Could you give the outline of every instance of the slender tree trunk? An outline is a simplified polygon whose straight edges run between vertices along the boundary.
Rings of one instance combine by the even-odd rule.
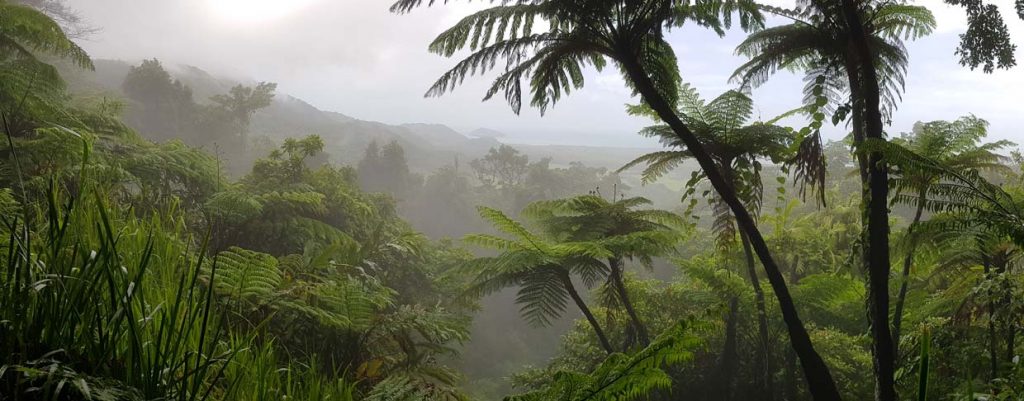
[[[739,307],[739,301],[738,297],[732,297],[729,303],[728,315],[726,321],[725,337],[719,363],[720,396],[722,401],[731,401],[734,388],[736,366],[739,358],[738,351],[737,329],[739,317],[738,309]]]
[[[790,348],[786,353],[784,361],[785,365],[784,380],[785,381],[784,388],[784,394],[783,399],[789,401],[793,401],[797,400],[798,394],[798,388],[796,372],[798,368],[796,364],[796,355]]]
[[[901,282],[895,305],[893,316],[892,333],[894,344],[894,355],[899,358],[899,343],[901,332],[902,321],[909,281],[910,274],[916,248],[917,242],[913,235],[913,231],[919,223],[922,217],[926,202],[927,191],[921,191],[916,211],[913,219],[907,230],[908,251],[904,258],[901,275]]]
[[[783,398],[788,401],[796,401],[799,393],[796,372],[798,368],[796,365],[796,355],[792,349],[788,349],[786,353],[785,362],[785,394]],[[798,277],[797,272],[800,261],[799,255],[795,255],[789,274],[789,285],[796,285],[798,281]]]
[[[1015,357],[1016,356],[1015,351],[1016,346],[1015,344],[1016,328],[1013,322],[1009,322],[1006,328],[1007,334],[1007,341],[1006,354],[1005,359],[1007,363],[1012,364]]]
[[[888,187],[888,174],[885,160],[880,152],[870,152],[867,156],[867,172],[869,196],[866,203],[867,239],[867,251],[865,263],[868,277],[868,314],[872,337],[873,365],[876,379],[875,396],[876,401],[893,401],[897,399],[894,380],[895,356],[889,321],[889,277],[891,270],[889,256]],[[868,44],[868,37],[855,0],[842,0],[844,16],[848,27],[852,50],[855,55],[859,82],[850,82],[850,88],[859,88],[863,97],[864,137],[868,140],[884,141],[883,125],[880,106],[881,94],[877,72],[874,63],[875,58]]]
[[[592,327],[603,349],[609,354],[613,353],[614,351],[609,341],[599,323],[589,308],[576,290],[570,278],[567,274],[562,277],[562,281],[565,288],[574,302],[584,315],[587,320]]]
[[[999,305],[1004,311],[1011,307],[1012,300],[1010,290],[1007,286],[1003,285],[1005,279],[1009,261],[1006,259],[1001,258],[996,266],[996,273],[1000,280],[1000,290],[1003,294]],[[1006,349],[1005,362],[1009,364],[1013,363],[1016,331],[1011,313],[1004,317],[1003,327],[1006,337]]]
[[[755,261],[748,237],[744,232],[740,231],[740,236],[744,254],[747,274],[755,294],[755,306],[757,311],[758,329],[758,340],[756,346],[755,379],[758,390],[762,392],[762,399],[769,401],[774,397],[774,384],[769,359],[770,351],[770,345],[768,329],[768,322],[764,292],[757,274]],[[732,167],[732,160],[722,160],[720,165],[723,177],[730,186],[731,190],[735,191],[740,184],[735,177],[735,172]]]
[[[773,259],[763,236],[760,232],[751,216],[720,174],[714,161],[696,137],[681,120],[670,103],[662,96],[633,53],[626,51],[622,51],[619,58],[630,79],[645,101],[684,143],[697,161],[714,188],[731,209],[741,230],[747,233],[753,248],[760,259],[777,298],[790,336],[791,343],[799,358],[808,382],[808,387],[815,400],[820,401],[841,399],[837,388],[828,367],[814,348],[813,344],[800,318],[781,272]]]
[[[759,341],[756,368],[760,378],[760,384],[762,392],[761,400],[769,401],[774,398],[774,387],[773,372],[770,362],[770,347],[767,312],[765,302],[765,296],[757,274],[753,252],[746,234],[741,232],[740,235],[746,260],[747,272],[754,290],[758,319],[758,337]]]
[[[649,335],[645,326],[642,322],[632,303],[625,286],[623,274],[623,261],[619,258],[611,258],[608,260],[610,269],[610,275],[612,279],[612,283],[623,306],[630,318],[642,346],[646,348],[650,343]]]
[[[996,334],[995,317],[995,306],[992,297],[991,286],[988,292],[988,300],[987,304],[988,314],[988,329],[990,369],[990,380],[995,380],[998,376],[997,340]],[[991,264],[986,256],[983,261],[984,276],[986,280],[991,280]]]
[[[846,63],[848,81],[850,86],[851,112],[850,110],[853,144],[860,144],[864,142],[865,136],[865,132],[863,110],[863,98],[862,89],[853,83],[860,82],[856,63],[849,57]],[[856,152],[854,155],[857,161],[857,168],[861,178],[862,192],[862,198],[867,199],[869,190],[867,185],[869,178],[867,167],[868,165],[867,155],[862,152]]]

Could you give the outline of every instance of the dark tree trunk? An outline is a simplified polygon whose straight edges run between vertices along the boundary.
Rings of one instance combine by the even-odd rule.
[[[613,353],[614,351],[611,345],[599,323],[589,308],[576,290],[570,278],[567,274],[563,276],[562,281],[565,288],[574,302],[584,315],[587,320],[592,327],[603,349],[609,354]]]
[[[828,367],[814,348],[813,344],[800,318],[781,272],[772,257],[764,238],[757,227],[752,217],[720,174],[713,160],[696,137],[681,120],[670,103],[662,96],[633,53],[626,51],[621,53],[619,59],[629,78],[642,96],[644,100],[686,145],[719,195],[731,209],[741,230],[747,234],[754,250],[760,259],[780,305],[780,309],[787,327],[792,345],[799,358],[808,382],[808,388],[815,400],[841,400],[840,395]]]
[[[793,401],[797,400],[798,394],[797,374],[796,357],[795,353],[791,349],[786,351],[784,363],[785,363],[784,382],[785,380],[783,400],[784,399],[788,401]]]
[[[796,355],[792,349],[788,349],[785,358],[785,391],[783,399],[790,401],[794,401],[798,399],[799,392],[798,387],[798,378],[796,374],[798,368],[796,365]],[[789,285],[796,285],[799,279],[797,273],[800,261],[799,255],[796,255],[790,268],[789,275]]]
[[[625,286],[623,274],[623,260],[616,258],[609,258],[610,275],[612,284],[623,306],[631,320],[634,329],[642,346],[645,347],[650,344],[650,339],[646,328],[635,309],[632,303]]]
[[[893,401],[897,399],[894,380],[895,356],[889,321],[889,277],[891,270],[889,254],[888,189],[888,173],[884,158],[880,152],[870,152],[867,156],[868,199],[866,204],[867,246],[865,265],[868,277],[868,315],[872,338],[873,364],[876,379],[875,396],[876,401]],[[874,63],[875,59],[868,44],[868,37],[855,0],[842,0],[842,6],[849,33],[851,49],[856,61],[859,82],[850,82],[851,89],[858,88],[863,96],[862,100],[864,124],[864,136],[866,140],[884,141],[883,125],[880,106],[881,96],[878,77]],[[855,103],[854,114],[857,108]]]
[[[765,302],[765,296],[756,271],[754,256],[747,236],[742,231],[740,235],[746,261],[747,272],[754,290],[758,319],[758,349],[757,362],[755,366],[758,373],[762,393],[761,400],[769,401],[774,398],[774,387],[773,372],[770,361],[770,346],[768,326],[768,320]]]
[[[1007,341],[1006,354],[1005,359],[1007,363],[1012,364],[1015,357],[1016,356],[1015,351],[1016,346],[1015,345],[1016,327],[1013,322],[1009,322],[1006,328],[1007,334]]]
[[[849,55],[846,65],[848,80],[850,87],[851,112],[850,110],[853,144],[860,144],[864,142],[865,134],[863,107],[863,98],[862,89],[853,83],[860,82],[859,76],[857,72],[857,65]],[[863,199],[867,199],[869,189],[867,185],[869,178],[867,167],[868,163],[867,156],[862,152],[856,152],[855,155],[858,171],[861,178],[862,192]]]
[[[921,191],[916,211],[913,219],[907,230],[908,251],[904,258],[901,275],[901,282],[895,305],[893,316],[892,333],[894,344],[894,356],[899,357],[899,343],[901,332],[902,321],[909,281],[910,274],[916,248],[917,242],[913,235],[913,231],[917,226],[921,220],[926,203],[926,199],[927,191]]]
[[[723,350],[720,356],[719,367],[719,377],[720,383],[719,388],[721,392],[721,400],[726,401],[731,401],[734,388],[736,366],[739,358],[738,351],[737,328],[739,316],[738,310],[739,306],[739,301],[738,297],[733,297],[729,303],[728,315],[726,321],[725,336],[723,346]]]
[[[755,307],[757,312],[758,328],[757,344],[755,344],[756,354],[754,371],[755,385],[765,401],[770,401],[774,395],[774,386],[771,367],[769,362],[770,346],[768,328],[768,321],[764,293],[756,269],[756,265],[748,236],[740,230],[740,235],[747,275],[754,291],[755,297]],[[720,167],[724,180],[728,183],[731,190],[735,191],[741,183],[737,181],[735,173],[732,167],[732,159],[720,160]]]

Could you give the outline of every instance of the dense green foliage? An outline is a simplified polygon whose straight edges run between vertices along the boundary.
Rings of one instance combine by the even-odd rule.
[[[884,124],[899,103],[909,59],[902,41],[929,34],[936,23],[927,8],[903,3],[839,0],[801,2],[792,11],[744,1],[552,0],[494,2],[442,33],[429,49],[444,56],[466,56],[432,86],[432,96],[450,91],[468,76],[498,69],[487,99],[501,93],[517,113],[526,90],[532,105],[543,110],[583,86],[583,68],[616,66],[642,102],[626,111],[657,120],[640,134],[659,138],[666,149],[640,156],[616,172],[575,163],[557,165],[501,143],[461,166],[459,160],[423,176],[409,166],[420,154],[399,139],[368,142],[360,162],[342,166],[328,150],[330,139],[313,134],[272,141],[251,136],[257,114],[275,105],[276,84],[228,85],[196,102],[193,90],[154,59],[128,69],[119,90],[125,99],[72,94],[56,66],[92,69],[94,63],[73,40],[80,22],[60,1],[0,2],[0,296],[0,400],[356,400],[383,401],[450,400],[819,400],[1024,400],[1024,274],[1024,157],[1007,141],[987,142],[988,122],[975,116],[917,124],[910,133],[885,135]],[[707,102],[683,80],[664,32],[690,23],[723,34],[735,18],[750,35],[737,51],[751,59],[734,74],[742,85]],[[1013,66],[1013,48],[998,10],[979,1],[946,1],[965,7],[969,22],[958,51],[963,64],[988,70]],[[779,68],[806,72],[805,105],[770,121],[755,121],[749,84],[760,84]],[[504,366],[500,359],[541,346],[524,333],[540,333],[558,349],[542,366]],[[659,207],[623,182],[631,173],[640,185],[672,180],[682,197]],[[836,126],[849,121],[850,141],[822,143],[821,130],[828,116]],[[475,335],[490,340],[485,362],[460,359]],[[495,299],[517,304],[519,318],[488,312]],[[788,17],[793,23],[765,28],[762,12]],[[432,0],[401,0],[392,9],[404,13]],[[807,127],[783,127],[780,120],[805,115]]]

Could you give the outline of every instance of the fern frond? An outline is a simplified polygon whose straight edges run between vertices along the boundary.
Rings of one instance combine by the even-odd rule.
[[[267,298],[281,285],[282,273],[278,267],[278,260],[270,255],[234,247],[218,254],[215,260],[217,268],[217,279],[214,284],[217,291],[224,295],[239,299],[254,299]]]
[[[671,387],[672,379],[664,370],[681,362],[692,359],[694,350],[699,346],[700,342],[697,338],[689,333],[685,323],[679,323],[659,336],[652,344],[634,355],[612,354],[602,362],[589,374],[561,371],[554,374],[551,383],[544,389],[530,393],[507,397],[505,401],[543,401],[552,400],[575,401],[625,401],[646,399],[654,391]]]

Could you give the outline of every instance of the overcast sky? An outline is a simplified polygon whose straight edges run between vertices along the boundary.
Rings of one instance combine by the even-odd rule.
[[[586,87],[555,106],[542,118],[531,108],[516,117],[502,100],[480,103],[487,80],[472,80],[446,97],[424,99],[423,94],[433,81],[456,61],[428,53],[425,48],[434,36],[481,4],[461,2],[417,10],[407,16],[388,13],[389,0],[68,0],[99,32],[81,43],[93,57],[132,60],[157,57],[167,64],[191,64],[220,75],[252,80],[278,82],[278,92],[296,96],[320,108],[363,119],[391,123],[442,123],[464,131],[485,127],[513,134],[512,142],[642,146],[653,144],[634,133],[648,122],[623,114],[623,105],[634,101],[613,69],[588,73]],[[935,12],[939,26],[936,34],[909,44],[911,65],[904,97],[889,132],[908,131],[914,122],[952,118],[971,113],[991,121],[991,137],[1024,142],[1024,66],[987,75],[960,67],[953,53],[964,27],[963,11],[936,0],[921,1]],[[731,88],[726,78],[744,60],[732,54],[744,35],[738,30],[721,39],[709,32],[691,28],[673,32],[670,38],[679,56],[682,76],[709,98]],[[761,117],[768,118],[799,105],[802,83],[799,77],[781,73],[753,93]],[[997,0],[1019,45],[1016,58],[1024,64],[1024,21],[1014,18],[1011,0]],[[832,128],[831,137],[838,138],[840,130]]]

